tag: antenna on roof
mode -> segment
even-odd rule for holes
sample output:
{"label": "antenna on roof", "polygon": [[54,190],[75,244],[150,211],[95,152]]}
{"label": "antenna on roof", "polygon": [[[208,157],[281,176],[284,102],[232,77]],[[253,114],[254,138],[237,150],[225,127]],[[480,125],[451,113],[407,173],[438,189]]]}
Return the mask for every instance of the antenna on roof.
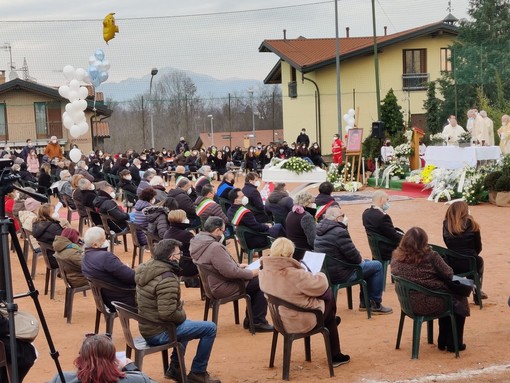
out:
{"label": "antenna on roof", "polygon": [[448,3],[447,11],[450,13],[451,13],[453,9],[452,10],[451,0],[449,0]]}
{"label": "antenna on roof", "polygon": [[283,36],[284,40],[288,39],[286,37],[286,31],[287,33],[286,29],[283,29]]}

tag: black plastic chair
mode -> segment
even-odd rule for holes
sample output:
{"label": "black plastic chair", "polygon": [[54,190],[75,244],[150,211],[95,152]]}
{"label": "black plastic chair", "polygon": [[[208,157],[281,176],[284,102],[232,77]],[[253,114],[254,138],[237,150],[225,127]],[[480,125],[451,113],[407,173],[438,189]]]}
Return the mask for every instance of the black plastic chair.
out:
{"label": "black plastic chair", "polygon": [[[418,359],[421,328],[423,322],[427,322],[428,338],[428,343],[433,344],[433,320],[448,316],[450,317],[455,351],[457,359],[459,356],[458,341],[456,323],[454,315],[454,310],[452,296],[448,293],[440,291],[433,291],[408,280],[403,278],[392,275],[395,281],[395,290],[401,306],[401,313],[397,338],[396,345],[396,349],[400,348],[401,339],[405,317],[407,316],[413,319],[413,334],[412,359]],[[419,315],[414,312],[412,301],[416,294],[420,294],[435,298],[442,300],[443,307],[445,307],[443,312],[434,316],[429,316]]]}
{"label": "black plastic chair", "polygon": [[481,310],[483,306],[482,299],[481,278],[478,272],[477,264],[476,259],[473,255],[469,255],[461,254],[449,249],[436,245],[431,244],[430,247],[440,255],[448,265],[449,265],[455,270],[454,265],[460,263],[467,265],[467,271],[460,273],[455,273],[456,276],[463,277],[472,278],[474,282],[476,289],[477,300]]}
{"label": "black plastic chair", "polygon": [[54,299],[55,293],[57,272],[59,271],[58,263],[53,255],[55,251],[52,244],[48,244],[43,242],[38,242],[41,249],[41,253],[43,257],[46,267],[45,286],[44,291],[44,295],[48,295],[48,287],[51,279],[50,292],[50,299]]}
{"label": "black plastic chair", "polygon": [[118,237],[122,236],[124,244],[124,251],[128,253],[127,244],[127,234],[129,234],[129,225],[120,232],[116,232],[112,227],[110,223],[114,224],[113,218],[106,214],[98,213],[101,219],[102,225],[105,231],[107,237],[110,241],[110,249],[113,254],[114,252],[114,247],[117,241],[118,241]]}
{"label": "black plastic chair", "polygon": [[240,293],[232,296],[218,299],[214,297],[209,285],[208,280],[209,276],[212,276],[216,278],[224,278],[208,266],[197,264],[196,265],[199,272],[200,279],[205,295],[204,321],[207,321],[209,309],[212,307],[212,320],[216,325],[218,322],[218,318],[219,306],[226,303],[233,302],[234,310],[235,324],[239,324],[239,299],[245,299],[246,303],[250,332],[255,335],[255,331],[253,319],[253,314],[251,304],[251,297],[246,292],[244,280],[232,280],[238,282]]}
{"label": "black plastic chair", "polygon": [[[71,207],[70,202],[73,199],[69,196],[64,194],[59,194],[61,202],[67,209],[67,221],[70,222],[72,221],[72,216],[74,212],[78,212],[77,209]],[[76,206],[74,202],[73,200],[74,207],[75,206]],[[81,232],[80,230],[80,234],[81,236]],[[82,227],[83,229],[83,224]]]}
{"label": "black plastic chair", "polygon": [[134,268],[136,257],[138,253],[138,264],[143,263],[143,256],[146,248],[148,248],[148,244],[146,245],[141,245],[138,238],[138,232],[143,232],[143,228],[140,226],[132,222],[128,222],[129,231],[131,235],[133,246],[132,261],[131,268]]}
{"label": "black plastic chair", "polygon": [[[82,237],[84,224],[87,224],[87,226],[91,227],[95,224],[91,221],[90,221],[88,213],[85,206],[84,206],[79,202],[76,200],[74,200],[75,205],[77,209],[79,216],[79,223],[78,230],[80,234]],[[85,215],[81,215],[84,214],[80,212],[85,212]]]}
{"label": "black plastic chair", "polygon": [[[333,295],[337,299],[338,291],[343,288],[347,288],[347,296],[348,308],[352,310],[353,309],[352,298],[352,286],[359,284],[362,291],[368,318],[369,320],[371,317],[371,307],[368,292],[368,286],[363,277],[362,269],[360,265],[351,264],[330,256],[326,254],[324,266],[326,274],[330,283]],[[354,280],[336,284],[332,283],[329,273],[329,268],[333,268],[336,266],[351,269],[355,272],[356,276]]]}
{"label": "black plastic chair", "polygon": [[[184,354],[184,350],[182,344],[177,341],[176,330],[176,326],[172,322],[158,323],[138,313],[137,309],[122,302],[114,301],[111,304],[116,308],[123,332],[126,343],[126,357],[131,359],[131,353],[133,349],[135,353],[134,364],[142,371],[144,356],[150,354],[160,352],[162,353],[163,369],[163,374],[168,370],[169,364],[168,349],[172,348],[176,348],[181,372],[181,376],[182,382],[187,382]],[[156,346],[149,346],[142,336],[137,337],[133,336],[130,326],[131,319],[138,324],[142,323],[157,326],[161,326],[166,327],[170,339],[168,343]]]}
{"label": "black plastic chair", "polygon": [[142,230],[145,235],[146,236],[149,248],[152,255],[154,254],[154,245],[158,243],[161,239],[157,234],[150,233],[148,230],[144,229],[142,229]]}
{"label": "black plastic chair", "polygon": [[[330,376],[333,377],[334,373],[329,338],[330,333],[324,324],[324,319],[322,311],[318,309],[309,309],[300,307],[268,294],[265,294],[272,319],[274,328],[273,333],[269,366],[270,368],[274,367],[274,362],[278,337],[279,332],[284,338],[283,361],[283,368],[282,379],[289,381],[289,375],[292,344],[294,340],[304,338],[305,348],[305,360],[311,362],[311,349],[310,336],[321,333],[324,339]],[[313,313],[316,317],[316,326],[311,330],[305,333],[289,333],[285,330],[282,319],[280,315],[280,307],[284,307],[291,310],[304,313]]]}
{"label": "black plastic chair", "polygon": [[95,322],[94,333],[98,334],[99,329],[101,314],[105,317],[106,327],[106,333],[113,334],[113,328],[114,320],[118,315],[116,311],[111,311],[106,305],[103,300],[102,294],[102,290],[124,291],[128,294],[133,294],[135,291],[135,289],[127,288],[123,288],[92,277],[88,277],[87,279],[89,282],[94,299],[96,307],[96,315]]}
{"label": "black plastic chair", "polygon": [[7,381],[6,383],[10,383],[11,381],[11,376],[10,378],[11,373],[10,366],[7,361],[5,347],[4,348],[4,344],[1,340],[0,343],[0,371],[3,367],[4,368],[6,369]]}
{"label": "black plastic chair", "polygon": [[138,196],[126,190],[122,190],[122,199],[127,212],[130,213],[134,205],[138,199]]}
{"label": "black plastic chair", "polygon": [[[240,252],[238,255],[238,259],[239,263],[242,263],[244,254],[245,252],[247,255],[249,264],[253,262],[253,256],[258,253],[259,257],[262,257],[263,251],[271,247],[271,243],[269,235],[266,233],[257,232],[243,225],[239,225],[235,227],[236,236],[239,240],[240,246]],[[257,248],[249,248],[246,238],[246,233],[263,237],[267,238],[267,245],[263,247]]]}
{"label": "black plastic chair", "polygon": [[86,296],[86,291],[90,289],[90,285],[86,285],[78,287],[73,287],[67,278],[67,274],[65,270],[65,266],[62,261],[61,262],[56,256],[55,258],[59,266],[61,276],[66,286],[65,300],[64,307],[64,318],[67,318],[67,323],[71,323],[72,319],[72,313],[74,300],[74,296],[76,293],[83,292],[83,295]]}
{"label": "black plastic chair", "polygon": [[383,236],[372,232],[367,232],[367,236],[369,245],[372,255],[372,260],[377,260],[382,263],[383,269],[383,290],[385,290],[386,286],[387,273],[388,265],[390,264],[390,260],[384,260],[381,253],[380,248],[380,244],[383,243],[395,247],[399,244]]}

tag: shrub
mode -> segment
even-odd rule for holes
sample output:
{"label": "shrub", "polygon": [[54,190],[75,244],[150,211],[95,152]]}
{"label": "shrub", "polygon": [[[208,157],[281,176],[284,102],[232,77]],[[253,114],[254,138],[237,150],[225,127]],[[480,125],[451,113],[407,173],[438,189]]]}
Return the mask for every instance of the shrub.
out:
{"label": "shrub", "polygon": [[510,176],[506,175],[502,175],[496,182],[495,185],[494,190],[498,192],[505,192],[510,191]]}
{"label": "shrub", "polygon": [[495,186],[498,179],[504,174],[500,171],[494,171],[486,176],[484,182],[484,186],[487,190],[491,191],[495,190]]}

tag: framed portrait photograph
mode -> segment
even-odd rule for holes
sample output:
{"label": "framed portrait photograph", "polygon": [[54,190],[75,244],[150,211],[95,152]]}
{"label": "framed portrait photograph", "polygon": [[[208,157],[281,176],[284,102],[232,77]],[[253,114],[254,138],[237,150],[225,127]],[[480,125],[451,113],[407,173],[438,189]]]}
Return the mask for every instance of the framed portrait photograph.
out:
{"label": "framed portrait photograph", "polygon": [[349,153],[358,153],[362,151],[362,147],[363,129],[359,128],[352,128],[348,130],[348,134],[346,147],[346,151]]}

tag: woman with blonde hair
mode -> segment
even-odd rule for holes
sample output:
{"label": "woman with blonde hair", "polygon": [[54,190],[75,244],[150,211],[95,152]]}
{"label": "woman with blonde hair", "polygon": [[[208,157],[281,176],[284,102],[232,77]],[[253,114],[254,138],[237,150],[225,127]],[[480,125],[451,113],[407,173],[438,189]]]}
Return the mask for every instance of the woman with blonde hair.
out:
{"label": "woman with blonde hair", "polygon": [[[450,289],[449,285],[454,273],[451,267],[447,265],[438,253],[432,251],[428,243],[428,237],[425,231],[418,227],[413,227],[406,232],[392,256],[391,265],[392,274],[404,278],[429,289],[450,292],[454,301],[454,314],[456,323],[459,351],[465,350],[466,346],[463,342],[463,336],[465,320],[470,313],[467,297],[457,295]],[[413,309],[417,315],[437,315],[445,310],[442,298],[424,296],[418,292],[410,296]],[[448,316],[439,319],[438,349],[442,350],[455,351],[450,317]]]}
{"label": "woman with blonde hair", "polygon": [[287,216],[285,225],[287,232],[287,236],[299,249],[313,250],[316,232],[316,224],[314,216],[308,210],[313,209],[314,202],[314,198],[309,192],[301,192],[295,197],[292,209]]}
{"label": "woman with blonde hair", "polygon": [[[350,361],[350,357],[341,353],[338,326],[340,322],[340,317],[336,316],[336,303],[331,291],[326,275],[321,272],[314,274],[306,270],[300,262],[292,258],[295,250],[294,244],[289,239],[281,237],[275,240],[270,249],[270,256],[264,256],[261,260],[261,269],[259,273],[259,280],[260,288],[263,292],[303,308],[320,309],[324,314],[324,322],[329,331],[329,339],[334,368]],[[281,308],[280,313],[285,330],[289,333],[301,333],[311,331],[316,325],[315,314],[294,311],[286,308]]]}
{"label": "woman with blonde hair", "polygon": [[[115,346],[109,335],[105,334],[94,334],[87,335],[80,349],[78,357],[73,361],[78,370],[74,372],[65,372],[64,377],[67,383],[154,383],[156,382],[142,372],[128,359],[124,362],[117,359]],[[61,380],[58,374],[52,379],[51,383],[60,383]]]}
{"label": "woman with blonde hair", "polygon": [[189,248],[191,239],[195,236],[187,229],[190,227],[188,218],[185,211],[181,209],[171,210],[168,214],[169,227],[165,233],[163,239],[175,239],[182,243],[181,249],[182,255],[179,262],[179,266],[181,267],[182,271],[180,275],[188,277],[198,275],[198,270],[192,260]]}
{"label": "woman with blonde hair", "polygon": [[[476,260],[478,272],[481,280],[483,279],[484,265],[484,261],[480,254],[482,250],[482,244],[479,224],[475,220],[470,213],[468,204],[464,201],[458,201],[451,204],[447,210],[443,224],[443,238],[446,245],[449,249],[461,254],[474,256]],[[455,274],[463,273],[469,271],[469,262],[457,261],[449,265],[453,268]],[[482,291],[482,299],[486,299],[487,295]],[[473,295],[476,303],[476,294]]]}
{"label": "woman with blonde hair", "polygon": [[46,190],[51,187],[52,183],[51,174],[51,165],[48,163],[43,163],[41,166],[38,179],[38,193],[45,194],[46,194]]}
{"label": "woman with blonde hair", "polygon": [[35,178],[39,170],[40,166],[39,160],[35,149],[32,148],[29,153],[27,157],[27,162],[28,170]]}

